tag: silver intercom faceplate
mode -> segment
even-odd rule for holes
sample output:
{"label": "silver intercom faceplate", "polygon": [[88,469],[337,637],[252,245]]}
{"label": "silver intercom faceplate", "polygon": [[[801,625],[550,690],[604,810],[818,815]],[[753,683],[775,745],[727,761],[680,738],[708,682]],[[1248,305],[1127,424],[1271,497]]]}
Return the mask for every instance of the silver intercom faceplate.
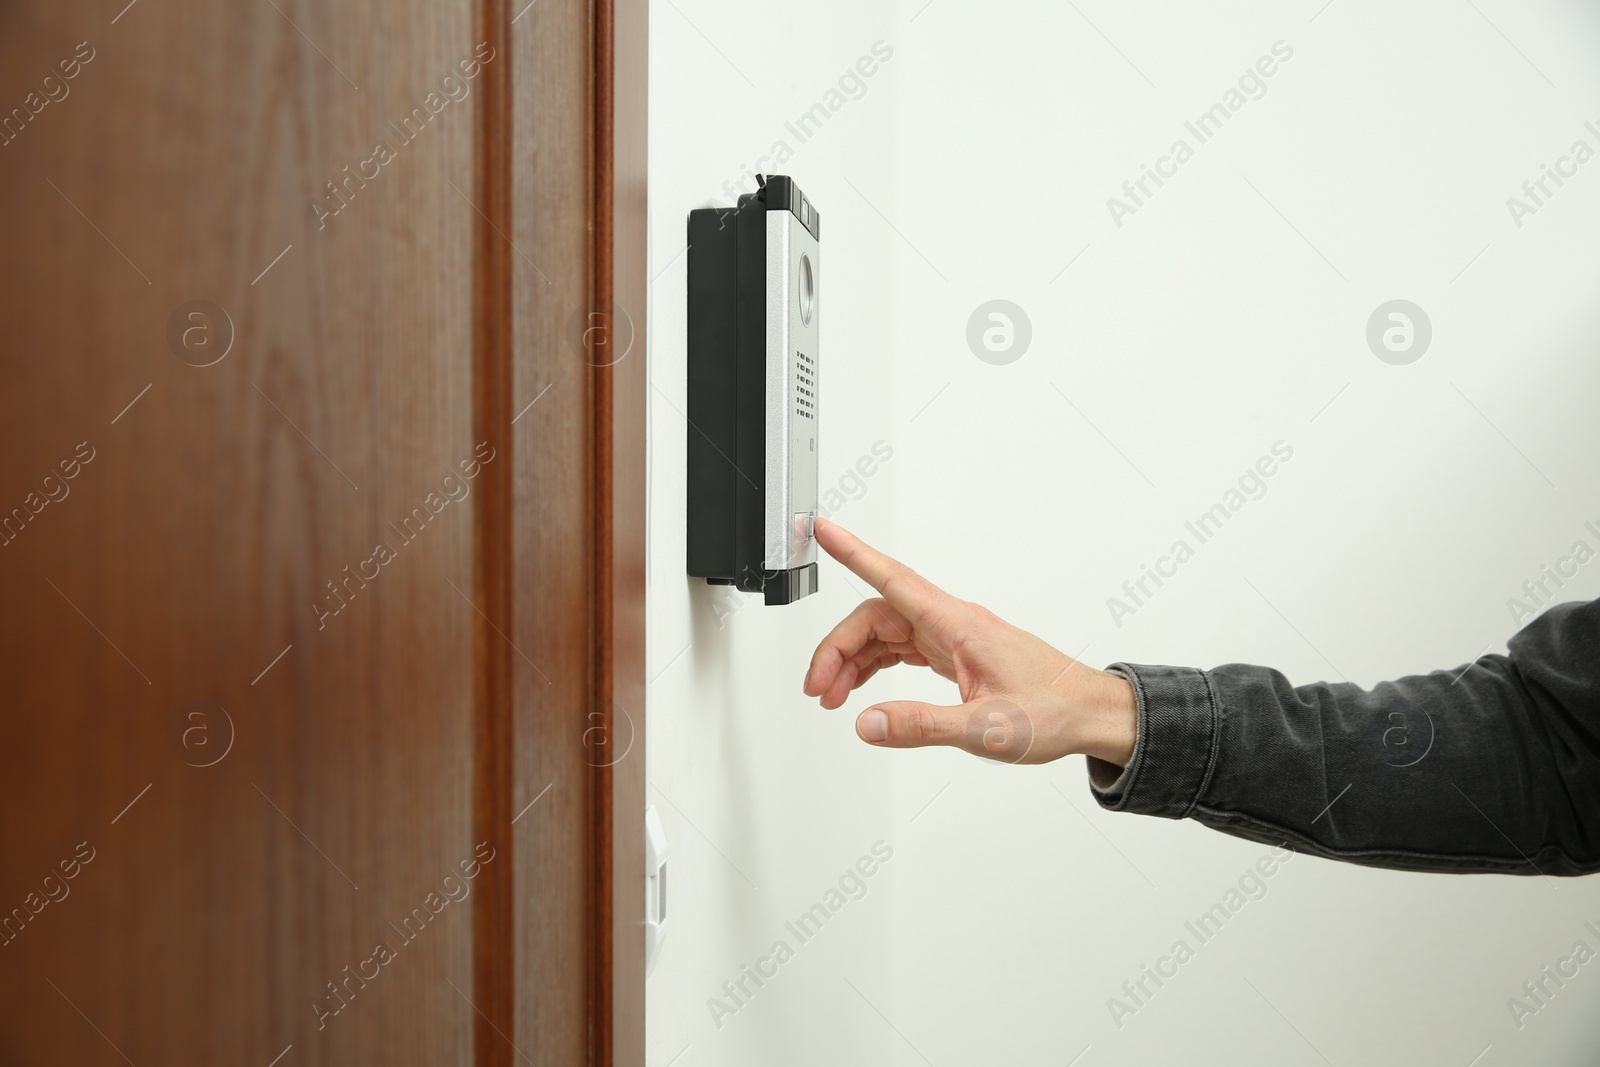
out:
{"label": "silver intercom faceplate", "polygon": [[766,438],[764,535],[767,551],[763,566],[774,572],[816,563],[816,547],[811,535],[817,508],[817,340],[819,331],[816,304],[819,243],[791,211],[766,212]]}

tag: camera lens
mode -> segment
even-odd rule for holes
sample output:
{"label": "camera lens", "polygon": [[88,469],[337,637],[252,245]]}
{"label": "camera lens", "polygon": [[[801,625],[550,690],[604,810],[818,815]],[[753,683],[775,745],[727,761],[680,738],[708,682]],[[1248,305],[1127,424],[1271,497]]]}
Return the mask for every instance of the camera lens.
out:
{"label": "camera lens", "polygon": [[814,278],[811,262],[808,254],[802,254],[800,263],[798,293],[800,317],[804,325],[809,325],[812,317],[814,301]]}

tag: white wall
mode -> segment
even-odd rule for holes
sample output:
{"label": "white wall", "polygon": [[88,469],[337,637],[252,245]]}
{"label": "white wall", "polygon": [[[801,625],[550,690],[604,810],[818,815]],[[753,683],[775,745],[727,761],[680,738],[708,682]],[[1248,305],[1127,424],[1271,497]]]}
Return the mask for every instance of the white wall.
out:
{"label": "white wall", "polygon": [[[894,1035],[862,997],[887,1014],[894,1004],[893,895],[905,832],[883,755],[855,742],[845,712],[826,713],[800,697],[801,680],[817,640],[861,598],[831,571],[820,593],[788,608],[766,608],[757,597],[711,587],[684,574],[685,350],[686,212],[709,202],[732,203],[740,180],[781,140],[794,155],[784,167],[823,207],[819,300],[825,321],[820,386],[833,396],[819,434],[820,480],[833,484],[877,439],[895,436],[895,411],[886,404],[896,324],[887,273],[897,254],[883,226],[846,228],[843,176],[878,187],[894,174],[894,86],[899,51],[805,144],[784,126],[816,104],[878,39],[896,44],[900,23],[890,9],[741,6],[674,0],[653,5],[651,96],[651,461],[649,615],[649,790],[669,836],[669,936],[648,988],[651,1067],[725,1065],[884,1064],[894,1057]],[[805,944],[784,927],[815,904],[881,839],[894,855]],[[706,1003],[732,981],[783,940],[795,954],[772,977],[731,1016],[714,1018]],[[890,529],[892,461],[872,482],[872,493],[842,513]]]}
{"label": "white wall", "polygon": [[[819,4],[793,9],[673,0],[652,13],[652,372],[651,782],[673,845],[673,931],[648,991],[652,1065],[763,1063],[1067,1064],[1224,1063],[1471,1063],[1591,1063],[1600,1044],[1600,969],[1592,965],[1519,1030],[1505,1002],[1600,923],[1595,880],[1414,876],[1298,858],[1120,1028],[1106,1004],[1268,850],[1190,825],[1100,812],[1087,793],[1081,758],[1037,768],[993,767],[951,751],[879,752],[855,741],[850,718],[875,698],[954,699],[945,683],[899,669],[875,680],[840,713],[823,713],[797,691],[810,649],[860,596],[837,565],[823,563],[823,593],[789,609],[752,605],[721,621],[721,600],[683,577],[683,216],[741,174],[878,39],[894,57],[785,165],[824,212],[821,481],[836,484],[880,438],[894,450],[837,518],[961,596],[978,601],[1090,662],[1271,663],[1301,682],[1342,677],[1359,683],[1467,661],[1516,630],[1506,601],[1600,523],[1596,280],[1600,280],[1600,159],[1588,163],[1518,228],[1505,201],[1580,138],[1600,151],[1600,26],[1580,3],[1244,4],[986,3]],[[705,1003],[878,838],[895,857],[740,1013],[715,1026]],[[1117,625],[1106,603],[1280,439],[1294,458],[1149,601]],[[1395,297],[1415,301],[1432,320],[1432,347],[1405,367],[1380,362],[1364,339],[1369,314]],[[1011,365],[983,363],[966,346],[967,316],[995,297],[1021,305],[1032,323],[1031,348]],[[1294,53],[1207,144],[1183,129],[1280,40]],[[1105,201],[1182,137],[1195,155],[1118,228]],[[1563,591],[1575,599],[1600,595],[1599,561]]]}

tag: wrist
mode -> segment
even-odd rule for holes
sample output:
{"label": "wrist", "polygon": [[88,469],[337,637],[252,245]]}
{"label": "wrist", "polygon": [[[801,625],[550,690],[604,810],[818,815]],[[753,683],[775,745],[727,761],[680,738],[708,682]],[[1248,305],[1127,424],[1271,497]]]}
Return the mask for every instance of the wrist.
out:
{"label": "wrist", "polygon": [[1072,751],[1102,760],[1119,768],[1125,767],[1131,760],[1138,733],[1138,711],[1136,694],[1131,682],[1117,674],[1095,670],[1080,680],[1080,691],[1073,695],[1071,712],[1075,727]]}

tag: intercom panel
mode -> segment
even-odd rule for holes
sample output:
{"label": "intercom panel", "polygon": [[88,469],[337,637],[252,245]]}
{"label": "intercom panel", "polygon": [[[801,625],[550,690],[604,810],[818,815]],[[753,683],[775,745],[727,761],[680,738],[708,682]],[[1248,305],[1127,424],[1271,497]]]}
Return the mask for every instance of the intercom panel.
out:
{"label": "intercom panel", "polygon": [[687,566],[689,575],[763,595],[767,604],[788,604],[817,590],[817,551],[813,536],[818,494],[820,220],[815,208],[789,176],[764,177],[758,192],[742,195],[735,207],[693,209],[688,222],[688,378]]}

